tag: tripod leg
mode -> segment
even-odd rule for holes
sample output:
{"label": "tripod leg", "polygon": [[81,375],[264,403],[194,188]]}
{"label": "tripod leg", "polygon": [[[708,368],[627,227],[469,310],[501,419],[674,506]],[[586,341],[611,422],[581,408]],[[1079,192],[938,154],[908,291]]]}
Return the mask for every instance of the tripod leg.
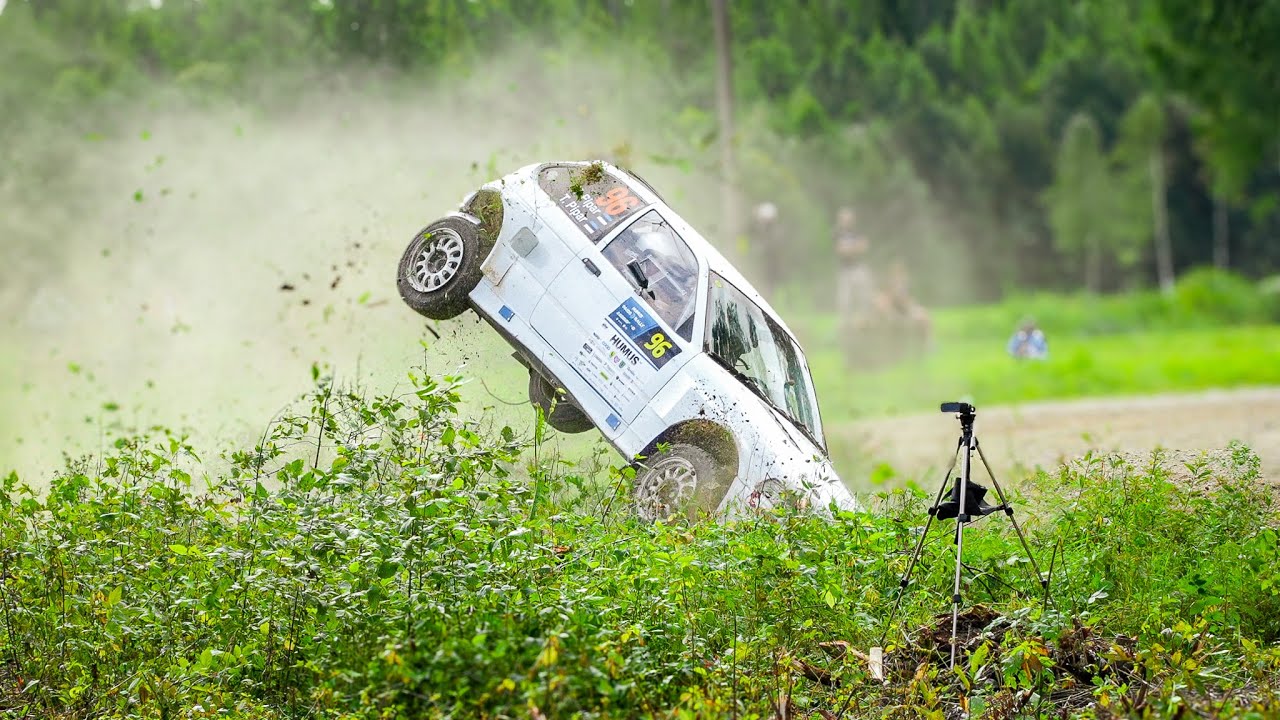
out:
{"label": "tripod leg", "polygon": [[929,516],[925,526],[918,540],[908,567],[900,581],[897,595],[893,609],[885,625],[879,644],[883,648],[890,627],[891,627],[899,609],[904,593],[921,553],[924,542],[935,516],[937,507],[941,501],[959,458],[960,448],[964,441],[963,436],[958,443],[956,451],[947,470],[942,484],[933,504],[928,511]]}
{"label": "tripod leg", "polygon": [[1051,600],[1049,596],[1049,579],[1042,575],[1026,540],[1024,534],[1015,517],[1013,511],[985,456],[975,437],[974,445],[996,492],[999,501],[1014,528],[1019,540],[1031,563],[1037,579],[1043,590],[1045,598]]}
{"label": "tripod leg", "polygon": [[961,580],[964,524],[969,520],[966,510],[966,494],[971,474],[971,459],[974,442],[971,430],[962,437],[964,460],[962,467],[962,479],[960,485],[959,504],[960,510],[957,517],[956,534],[956,560],[952,601],[953,605],[953,618],[950,649],[950,667],[954,670],[956,654],[956,641],[958,630],[958,613],[961,600],[960,587]]}

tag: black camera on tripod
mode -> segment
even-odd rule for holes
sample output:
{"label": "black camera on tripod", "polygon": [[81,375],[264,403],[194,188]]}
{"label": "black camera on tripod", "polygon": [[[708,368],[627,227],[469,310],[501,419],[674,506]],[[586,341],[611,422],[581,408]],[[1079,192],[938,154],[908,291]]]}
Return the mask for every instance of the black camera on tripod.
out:
{"label": "black camera on tripod", "polygon": [[[956,518],[961,515],[962,498],[965,518],[961,522],[967,522],[970,517],[984,516],[1008,508],[1005,504],[992,506],[984,503],[987,488],[967,479],[967,472],[961,477],[957,477],[948,499],[930,508],[929,512],[941,520]],[[961,422],[962,430],[960,445],[967,448],[972,438],[973,426],[976,410],[973,404],[958,402],[941,402],[940,412],[957,414]],[[962,484],[967,485],[963,493]]]}
{"label": "black camera on tripod", "polygon": [[[984,498],[989,489],[969,480],[964,496],[964,514],[970,517],[983,516],[1006,509],[1007,505],[988,505],[984,503]],[[960,515],[961,500],[961,487],[962,479],[957,478],[947,500],[930,509],[940,521],[955,518]]]}
{"label": "black camera on tripod", "polygon": [[[951,667],[955,667],[958,618],[961,601],[961,580],[964,526],[974,518],[1002,511],[1008,516],[1039,582],[1045,593],[1045,602],[1049,602],[1049,579],[1042,575],[1009,503],[981,449],[974,431],[976,409],[972,404],[961,402],[942,402],[939,410],[944,413],[955,413],[960,421],[961,433],[953,456],[933,504],[928,511],[930,517],[918,539],[909,564],[899,583],[899,591],[879,645],[872,649],[872,658],[878,657],[875,653],[882,649],[916,565],[919,561],[924,544],[933,520],[957,519],[955,530],[956,560],[952,599]],[[971,481],[972,459],[976,453],[991,480],[1000,504],[993,506],[983,502],[988,489]],[[941,501],[958,463],[961,469],[947,500]]]}

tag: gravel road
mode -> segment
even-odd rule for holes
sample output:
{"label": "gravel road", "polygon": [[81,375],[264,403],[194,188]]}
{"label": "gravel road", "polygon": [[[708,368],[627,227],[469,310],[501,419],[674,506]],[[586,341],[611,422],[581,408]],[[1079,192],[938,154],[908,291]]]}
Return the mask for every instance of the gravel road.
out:
{"label": "gravel road", "polygon": [[[1038,467],[1050,469],[1092,450],[1145,454],[1158,447],[1186,452],[1220,449],[1237,439],[1252,448],[1261,458],[1264,477],[1273,482],[1280,479],[1280,386],[1203,392],[1045,402],[986,408],[979,405],[975,429],[985,454],[1001,482],[1016,482]],[[858,443],[871,461],[890,463],[901,476],[920,478],[930,488],[929,477],[939,476],[949,462],[959,437],[959,424],[953,415],[932,413],[859,421],[833,429],[842,441]]]}

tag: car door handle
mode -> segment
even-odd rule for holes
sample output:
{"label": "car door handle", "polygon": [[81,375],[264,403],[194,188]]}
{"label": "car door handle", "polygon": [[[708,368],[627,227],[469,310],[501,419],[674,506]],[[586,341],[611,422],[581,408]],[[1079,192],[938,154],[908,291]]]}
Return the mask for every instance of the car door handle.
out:
{"label": "car door handle", "polygon": [[601,271],[591,259],[587,258],[583,258],[582,261],[586,268],[594,275],[598,277],[601,275]]}

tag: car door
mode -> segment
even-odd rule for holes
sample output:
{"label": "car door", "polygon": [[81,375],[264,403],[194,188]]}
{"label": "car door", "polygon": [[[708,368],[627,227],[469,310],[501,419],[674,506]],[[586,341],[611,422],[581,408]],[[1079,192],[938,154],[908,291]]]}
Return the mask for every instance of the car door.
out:
{"label": "car door", "polygon": [[700,320],[700,278],[705,274],[693,252],[656,208],[642,212],[598,245],[589,245],[560,273],[534,311],[532,325],[576,372],[579,378],[604,398],[612,412],[603,420],[610,431],[632,421],[649,400],[695,353],[695,331]]}

